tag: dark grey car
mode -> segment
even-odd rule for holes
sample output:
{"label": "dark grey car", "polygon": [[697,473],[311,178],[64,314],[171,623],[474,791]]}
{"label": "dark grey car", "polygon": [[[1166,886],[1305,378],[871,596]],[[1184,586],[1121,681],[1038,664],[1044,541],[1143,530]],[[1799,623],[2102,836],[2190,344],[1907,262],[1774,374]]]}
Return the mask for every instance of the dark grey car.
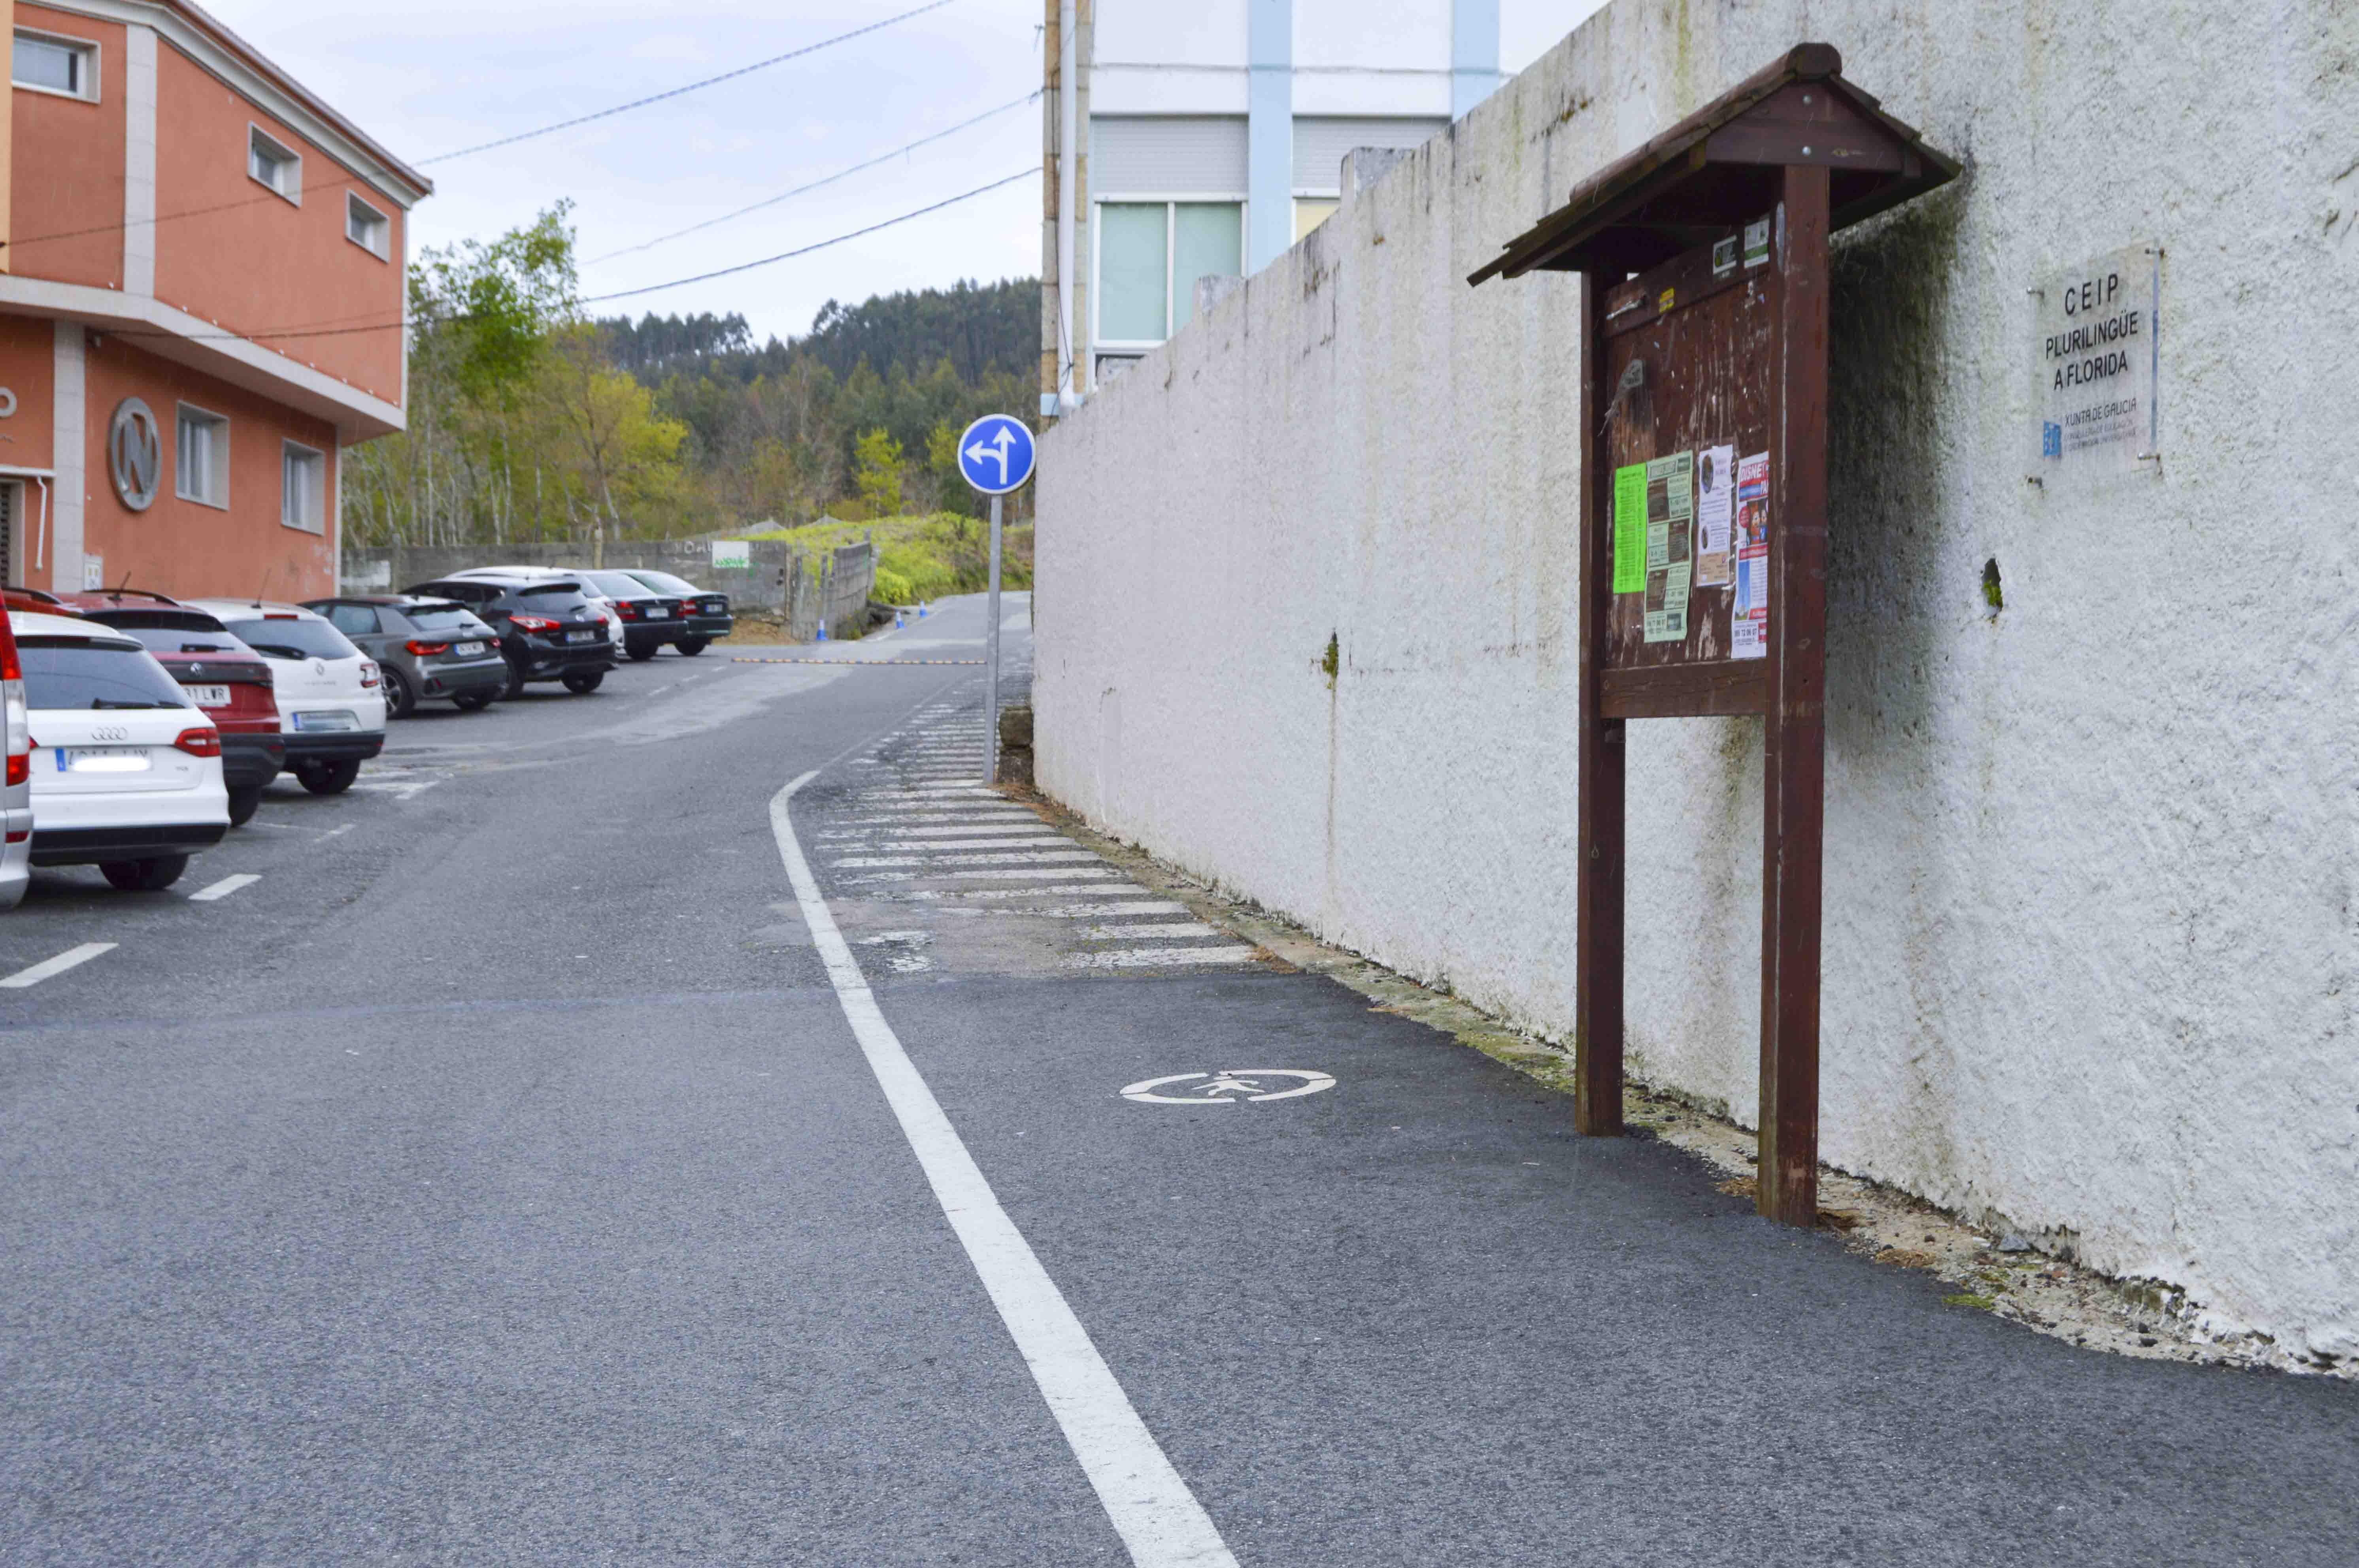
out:
{"label": "dark grey car", "polygon": [[303,606],[323,616],[381,666],[388,718],[407,717],[419,701],[448,699],[463,712],[483,708],[501,694],[509,677],[499,634],[464,605],[447,599],[404,594],[348,596],[309,601]]}

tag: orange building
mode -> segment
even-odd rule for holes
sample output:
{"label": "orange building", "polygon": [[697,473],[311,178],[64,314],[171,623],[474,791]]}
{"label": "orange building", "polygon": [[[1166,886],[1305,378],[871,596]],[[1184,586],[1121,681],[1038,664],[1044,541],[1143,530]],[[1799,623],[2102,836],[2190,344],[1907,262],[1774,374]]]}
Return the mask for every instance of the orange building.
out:
{"label": "orange building", "polygon": [[8,584],[62,591],[124,582],[179,596],[259,593],[294,600],[335,591],[342,450],[403,427],[406,386],[405,253],[407,213],[432,187],[205,12],[183,0],[0,0],[13,37],[11,112],[0,120],[0,552]]}

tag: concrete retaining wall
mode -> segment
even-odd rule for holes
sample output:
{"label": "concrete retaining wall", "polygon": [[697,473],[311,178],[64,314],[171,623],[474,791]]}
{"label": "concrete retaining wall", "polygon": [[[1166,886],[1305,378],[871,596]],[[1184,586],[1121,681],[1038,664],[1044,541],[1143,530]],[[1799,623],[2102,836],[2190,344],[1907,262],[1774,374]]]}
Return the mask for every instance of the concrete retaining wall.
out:
{"label": "concrete retaining wall", "polygon": [[[1842,237],[1834,297],[1822,1152],[1830,1161],[2027,1232],[2108,1271],[2183,1285],[2216,1323],[2321,1354],[2359,1354],[2359,913],[2358,583],[2351,518],[2359,463],[2359,8],[2310,0],[2277,6],[1948,5],[1933,0],[1621,0],[1046,436],[1038,492],[1036,701],[1039,782],[1097,823],[1399,968],[1550,1033],[1569,1032],[1572,1000],[1577,280],[1549,274],[1469,290],[1462,278],[1581,179],[1805,38],[1834,42],[1851,76],[1969,167],[1960,182]],[[1634,723],[1629,735],[1629,1031],[1636,1072],[1755,1118],[1762,767],[1756,719]],[[2077,490],[2026,483],[2033,286],[2042,275],[2127,244],[2163,244],[2160,465]],[[1996,561],[2006,608],[1986,607],[1982,575]]]}

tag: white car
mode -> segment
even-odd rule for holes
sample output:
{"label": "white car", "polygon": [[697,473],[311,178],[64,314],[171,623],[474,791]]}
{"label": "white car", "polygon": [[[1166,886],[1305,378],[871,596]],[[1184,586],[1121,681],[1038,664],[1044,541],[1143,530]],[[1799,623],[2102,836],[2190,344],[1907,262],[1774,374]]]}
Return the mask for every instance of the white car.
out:
{"label": "white car", "polygon": [[625,624],[613,601],[601,593],[584,574],[551,568],[517,566],[467,568],[450,574],[441,581],[493,579],[504,580],[519,577],[536,579],[564,579],[578,583],[581,593],[605,623],[612,646],[619,652],[625,647]]}
{"label": "white car", "polygon": [[132,636],[92,621],[18,611],[12,618],[26,691],[33,824],[29,861],[35,868],[95,863],[111,884],[125,891],[157,891],[179,880],[191,854],[220,841],[229,827],[229,801],[223,780],[219,731],[169,673]]}
{"label": "white car", "polygon": [[380,668],[324,616],[297,605],[271,601],[214,599],[181,601],[213,616],[271,665],[287,754],[285,766],[311,794],[330,795],[342,792],[353,783],[364,762],[379,755],[385,743],[387,719]]}

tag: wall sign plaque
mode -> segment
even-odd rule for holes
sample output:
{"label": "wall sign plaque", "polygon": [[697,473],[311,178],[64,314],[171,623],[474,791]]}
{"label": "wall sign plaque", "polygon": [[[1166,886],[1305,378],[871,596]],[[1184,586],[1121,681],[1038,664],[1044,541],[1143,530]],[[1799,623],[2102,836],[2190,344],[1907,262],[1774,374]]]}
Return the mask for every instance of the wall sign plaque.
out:
{"label": "wall sign plaque", "polygon": [[157,417],[140,397],[125,397],[115,408],[110,425],[107,444],[108,463],[113,484],[122,503],[132,511],[146,511],[156,498],[161,473],[161,438]]}

